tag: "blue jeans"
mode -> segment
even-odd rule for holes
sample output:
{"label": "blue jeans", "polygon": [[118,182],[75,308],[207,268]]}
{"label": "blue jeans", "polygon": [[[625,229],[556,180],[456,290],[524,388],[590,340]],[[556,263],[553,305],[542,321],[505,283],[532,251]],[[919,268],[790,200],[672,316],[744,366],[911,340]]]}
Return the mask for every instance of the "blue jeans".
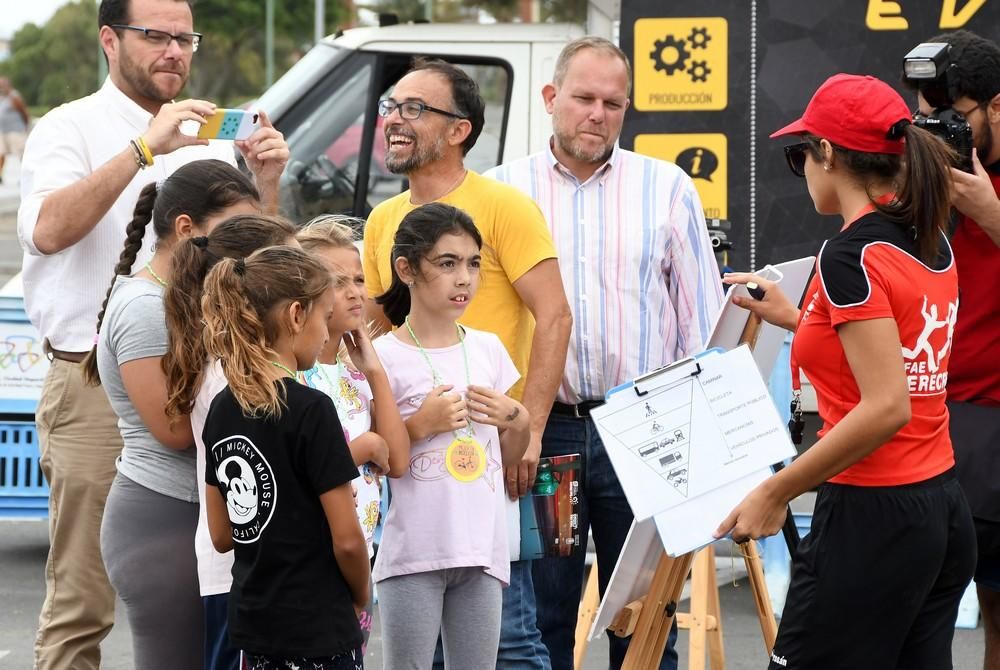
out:
{"label": "blue jeans", "polygon": [[240,670],[240,651],[230,648],[228,638],[228,605],[229,593],[208,596],[202,596],[205,618],[205,668],[213,670]]}
{"label": "blue jeans", "polygon": [[[542,440],[542,456],[552,456],[579,453],[581,457],[579,523],[581,537],[592,531],[596,547],[599,589],[603,596],[633,520],[633,514],[592,420],[553,415],[549,418]],[[533,576],[537,615],[537,623],[550,656],[552,670],[573,670],[575,631],[584,579],[585,555],[581,552],[578,556],[570,558],[547,558],[534,561]],[[609,633],[609,669],[618,670],[624,659],[629,640]],[[676,621],[671,630],[659,670],[677,670],[678,659],[674,650],[677,634]]]}
{"label": "blue jeans", "polygon": [[[500,638],[496,666],[496,670],[551,670],[548,653],[535,622],[535,597],[532,582],[532,561],[517,561],[510,564],[511,574],[509,587],[503,590]],[[439,637],[435,653],[433,670],[444,670],[442,645]]]}

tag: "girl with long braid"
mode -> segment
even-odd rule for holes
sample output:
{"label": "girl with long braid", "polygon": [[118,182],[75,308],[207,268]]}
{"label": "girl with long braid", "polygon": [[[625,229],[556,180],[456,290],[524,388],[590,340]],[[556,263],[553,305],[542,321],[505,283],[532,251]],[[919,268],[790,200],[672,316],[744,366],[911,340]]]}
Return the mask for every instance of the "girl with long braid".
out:
{"label": "girl with long braid", "polygon": [[[202,666],[203,620],[193,546],[198,513],[193,437],[188,419],[171,420],[163,410],[168,396],[161,360],[168,348],[162,293],[171,280],[170,259],[174,248],[185,238],[204,234],[229,216],[259,212],[259,192],[245,176],[224,162],[207,160],[186,164],[160,184],[148,184],[139,196],[113,282],[98,319],[99,341],[84,363],[86,377],[92,383],[101,382],[118,417],[124,445],[117,463],[118,471],[107,500],[101,531],[101,550],[111,584],[124,603],[131,628],[135,667],[154,670]],[[157,242],[152,259],[135,273],[133,266],[151,222]]]}

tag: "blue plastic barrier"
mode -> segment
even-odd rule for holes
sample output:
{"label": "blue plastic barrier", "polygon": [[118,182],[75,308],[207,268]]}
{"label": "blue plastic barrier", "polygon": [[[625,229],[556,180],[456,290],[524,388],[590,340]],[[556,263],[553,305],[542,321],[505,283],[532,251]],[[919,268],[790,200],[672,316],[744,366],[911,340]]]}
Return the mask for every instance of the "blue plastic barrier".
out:
{"label": "blue plastic barrier", "polygon": [[39,464],[39,455],[35,425],[29,421],[16,423],[0,423],[0,517],[41,519],[47,516],[49,490]]}
{"label": "blue plastic barrier", "polygon": [[25,312],[22,298],[0,296],[0,518],[43,518],[47,517],[49,489],[40,468],[37,434],[34,423],[34,416],[43,378],[48,368],[48,360],[43,351],[41,343]]}

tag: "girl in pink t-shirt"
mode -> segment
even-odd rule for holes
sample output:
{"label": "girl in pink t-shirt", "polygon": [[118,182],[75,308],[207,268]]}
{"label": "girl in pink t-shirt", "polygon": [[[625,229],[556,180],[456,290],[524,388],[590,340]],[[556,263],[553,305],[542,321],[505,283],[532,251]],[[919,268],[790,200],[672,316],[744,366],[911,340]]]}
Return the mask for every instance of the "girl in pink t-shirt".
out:
{"label": "girl in pink t-shirt", "polygon": [[510,579],[502,473],[504,467],[519,462],[528,442],[528,415],[522,404],[504,394],[520,377],[500,340],[493,334],[467,328],[456,323],[475,294],[479,281],[481,237],[468,214],[448,205],[433,202],[413,210],[401,221],[392,250],[393,282],[388,291],[376,299],[397,330],[374,341],[374,347],[388,372],[392,391],[410,437],[410,450],[402,460],[390,453],[391,501],[373,574],[378,586],[386,668],[431,667],[438,633],[443,642],[446,669],[485,670],[495,668],[500,628],[502,586]]}
{"label": "girl in pink t-shirt", "polygon": [[[366,295],[360,255],[354,243],[356,237],[345,216],[328,215],[315,219],[299,231],[297,238],[302,247],[321,259],[335,278],[334,308],[327,323],[329,338],[313,367],[302,374],[304,383],[329,395],[333,402],[352,456],[361,476],[353,482],[357,513],[371,557],[373,553],[373,540],[380,510],[380,475],[388,473],[390,460],[405,461],[409,452],[409,438],[395,403],[385,371],[374,350],[363,317],[363,305]],[[370,603],[358,616],[366,645],[371,631],[372,611]],[[341,356],[342,346],[346,351],[347,356]]]}

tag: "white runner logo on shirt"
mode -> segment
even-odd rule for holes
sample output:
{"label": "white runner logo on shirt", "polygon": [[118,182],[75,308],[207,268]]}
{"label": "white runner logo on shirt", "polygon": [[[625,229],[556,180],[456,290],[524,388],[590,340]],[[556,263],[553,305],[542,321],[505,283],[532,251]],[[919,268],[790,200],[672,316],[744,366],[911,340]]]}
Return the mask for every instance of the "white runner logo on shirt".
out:
{"label": "white runner logo on shirt", "polygon": [[944,392],[948,376],[946,371],[939,371],[942,363],[950,352],[957,316],[958,302],[947,304],[947,309],[939,311],[937,304],[928,304],[928,299],[925,294],[921,310],[924,321],[924,326],[911,347],[903,345],[902,349],[909,390],[914,395],[932,395]]}
{"label": "white runner logo on shirt", "polygon": [[249,439],[243,436],[231,436],[215,444],[211,449],[214,460],[217,464],[216,475],[226,500],[227,512],[232,526],[234,542],[251,543],[257,540],[272,516],[276,502],[276,488],[272,469],[261,453]]}

